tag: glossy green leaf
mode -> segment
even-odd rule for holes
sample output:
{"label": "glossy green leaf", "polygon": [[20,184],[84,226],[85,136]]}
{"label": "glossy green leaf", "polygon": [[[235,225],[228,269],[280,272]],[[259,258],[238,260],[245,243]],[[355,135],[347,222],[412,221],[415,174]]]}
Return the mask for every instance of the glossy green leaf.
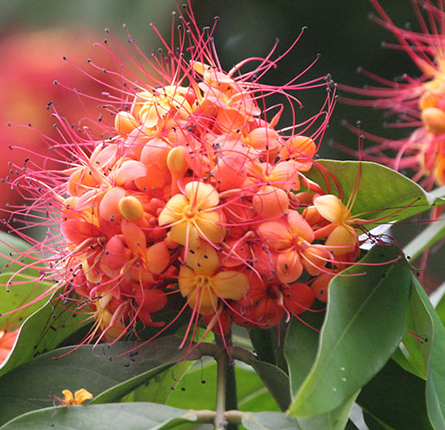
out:
{"label": "glossy green leaf", "polygon": [[[207,409],[214,410],[216,403],[216,378],[217,370],[215,361],[209,357],[196,362],[187,369],[189,363],[181,363],[152,379],[146,384],[135,391],[130,397],[131,401],[145,401],[156,402],[185,409]],[[263,410],[279,411],[278,407],[256,372],[249,366],[237,361],[235,366],[238,406],[239,410],[259,412]]]}
{"label": "glossy green leaf", "polygon": [[284,355],[284,346],[282,340],[286,337],[287,325],[285,324],[281,324],[266,330],[265,330],[255,326],[249,329],[249,335],[256,354],[260,361],[269,363],[279,367],[285,371],[287,370],[287,364]]}
{"label": "glossy green leaf", "polygon": [[[436,309],[436,311],[440,319],[445,326],[445,293],[441,298],[437,304]],[[443,284],[437,288],[439,289],[437,290],[442,289],[444,284]]]}
{"label": "glossy green leaf", "polygon": [[[47,282],[35,280],[25,275],[15,275],[14,279],[17,284],[9,287],[9,291],[4,287],[0,287],[0,316],[0,328],[7,327],[17,328],[26,318],[40,308],[45,304],[40,301],[32,305],[24,307],[22,310],[6,315],[4,314],[18,309],[30,303],[48,288],[52,285]],[[0,275],[0,285],[4,286],[14,274],[13,272],[7,272]]]}
{"label": "glossy green leaf", "polygon": [[[197,422],[197,416],[192,412],[152,403],[122,403],[118,404],[111,404],[64,407],[52,407],[28,413],[0,427],[1,430],[40,430],[45,429],[84,430],[88,429],[95,430],[159,430],[193,428]],[[183,426],[191,422],[193,426]]]}
{"label": "glossy green leaf", "polygon": [[405,371],[391,359],[385,366],[362,390],[358,398],[357,402],[363,409],[383,426],[384,425],[389,428],[400,429],[432,430],[427,413],[425,398],[425,381]]}
{"label": "glossy green leaf", "polygon": [[445,220],[438,220],[433,222],[429,225],[419,234],[410,242],[404,247],[404,253],[411,258],[414,259],[421,255],[424,251],[432,246],[441,240],[445,235]]}
{"label": "glossy green leaf", "polygon": [[445,350],[445,329],[430,301],[428,297],[417,279],[413,275],[413,284],[414,286],[410,303],[415,325],[415,334],[420,337],[423,341],[421,348],[427,370],[426,397],[428,414],[435,430],[445,429],[445,368],[444,364]]}
{"label": "glossy green leaf", "polygon": [[301,430],[312,430],[316,429],[331,430],[344,430],[348,422],[348,419],[353,405],[360,391],[357,391],[340,406],[324,414],[314,416],[307,418],[295,418]]}
{"label": "glossy green leaf", "polygon": [[243,360],[243,361],[253,367],[272,395],[281,410],[287,410],[290,404],[291,398],[289,377],[285,372],[278,367],[266,362],[255,359],[251,354]]}
{"label": "glossy green leaf", "polygon": [[375,246],[363,260],[332,280],[329,289],[329,299],[326,317],[321,331],[320,344],[315,362],[309,374],[299,389],[289,410],[292,415],[304,417],[322,414],[338,407],[363,386],[383,367],[398,345],[406,330],[406,320],[411,283],[411,271],[404,260],[392,261],[398,257],[398,250],[393,247]]}
{"label": "glossy green leaf", "polygon": [[300,429],[295,418],[288,416],[284,413],[272,412],[264,412],[260,413],[247,413],[243,415],[242,421],[242,425],[248,430],[300,430]]}
{"label": "glossy green leaf", "polygon": [[[174,337],[164,337],[142,346],[137,343],[118,343],[114,345],[100,344],[96,347],[89,345],[84,345],[77,348],[69,347],[61,348],[41,356],[13,370],[0,378],[0,424],[28,411],[48,406],[54,399],[53,395],[60,396],[63,389],[74,391],[83,388],[89,390],[94,396],[92,403],[103,403],[115,401],[133,390],[175,363],[185,358],[186,352],[178,349],[181,339]],[[127,352],[140,345],[140,347],[132,353]]]}
{"label": "glossy green leaf", "polygon": [[[286,358],[289,364],[289,368],[291,385],[291,392],[295,394],[309,373],[314,363],[317,353],[319,341],[319,331],[322,325],[325,314],[324,312],[307,312],[299,317],[300,319],[294,318],[291,323],[287,333],[284,350]],[[344,429],[348,421],[349,414],[353,404],[359,392],[355,393],[341,405],[333,410],[323,414],[307,418],[296,418],[301,430],[310,430],[318,428],[330,430],[337,429]]]}
{"label": "glossy green leaf", "polygon": [[[417,339],[411,334],[417,332],[416,324],[412,310],[411,312],[408,312],[407,325],[408,329],[412,332],[407,331],[401,343],[396,350],[392,357],[402,368],[424,380],[427,380],[427,369],[423,357],[422,350],[422,346],[418,339]],[[412,306],[412,299],[410,302],[410,306]]]}
{"label": "glossy green leaf", "polygon": [[284,352],[288,364],[291,390],[293,398],[309,373],[315,361],[319,343],[320,332],[325,316],[325,312],[311,312],[309,311],[299,316],[299,319],[293,318],[288,329],[284,345]]}
{"label": "glossy green leaf", "polygon": [[324,168],[334,176],[342,188],[346,200],[353,190],[355,182],[361,166],[360,184],[352,211],[354,215],[360,214],[360,218],[369,219],[369,220],[384,217],[385,222],[398,221],[430,209],[433,204],[445,204],[443,200],[437,199],[432,195],[427,193],[416,183],[395,171],[379,164],[371,162],[319,160],[307,174],[308,178],[321,185],[323,189],[327,192],[339,195],[337,188],[331,176],[327,174]]}
{"label": "glossy green leaf", "polygon": [[[21,328],[18,338],[10,355],[7,361],[0,366],[0,376],[44,352],[52,350],[71,335],[76,332],[88,323],[83,316],[67,310],[68,304],[63,304],[61,299],[51,299],[42,307],[26,319]],[[53,295],[57,298],[57,292]]]}

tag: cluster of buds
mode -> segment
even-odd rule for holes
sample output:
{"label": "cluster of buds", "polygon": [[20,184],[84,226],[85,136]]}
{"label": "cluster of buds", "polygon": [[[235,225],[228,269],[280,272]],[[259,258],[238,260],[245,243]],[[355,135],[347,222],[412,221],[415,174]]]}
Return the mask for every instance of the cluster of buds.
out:
{"label": "cluster of buds", "polygon": [[[397,140],[389,140],[366,134],[370,141],[376,142],[373,146],[363,151],[362,158],[379,162],[398,170],[411,169],[414,173],[413,179],[428,189],[436,185],[441,186],[445,185],[445,93],[444,56],[445,42],[444,35],[437,33],[445,18],[443,7],[435,5],[432,0],[422,0],[413,4],[422,32],[418,32],[397,26],[386,13],[377,0],[371,0],[378,14],[373,20],[392,32],[399,42],[397,45],[385,44],[387,47],[404,50],[420,71],[421,76],[416,78],[405,75],[400,79],[390,81],[362,70],[362,74],[385,86],[371,86],[361,89],[344,86],[344,90],[370,98],[370,100],[360,100],[344,99],[351,104],[366,105],[388,110],[390,114],[398,115],[399,122],[395,124],[387,124],[387,127],[406,127],[414,129],[408,138]],[[387,150],[396,150],[396,157],[388,158]]]}
{"label": "cluster of buds", "polygon": [[[120,338],[140,325],[161,327],[170,324],[161,315],[177,306],[178,315],[191,310],[189,330],[202,322],[215,332],[227,334],[233,321],[240,325],[267,328],[309,309],[316,298],[326,302],[328,281],[338,272],[357,260],[359,242],[358,227],[365,222],[352,216],[353,195],[346,204],[333,194],[326,194],[320,185],[308,179],[306,173],[312,168],[321,168],[314,159],[336,100],[328,79],[322,77],[299,85],[294,80],[280,87],[260,83],[259,79],[280,60],[254,58],[241,62],[228,72],[223,71],[215,55],[211,29],[199,32],[192,14],[186,10],[180,18],[180,50],[167,46],[168,56],[154,54],[148,65],[147,82],[133,81],[114,73],[123,85],[117,89],[124,98],[108,94],[115,108],[108,108],[115,117],[114,126],[101,141],[73,141],[74,135],[64,122],[65,143],[58,147],[70,153],[69,167],[62,172],[32,172],[29,166],[14,184],[38,198],[34,209],[54,214],[49,238],[39,245],[45,251],[52,249],[46,274],[40,264],[38,268],[43,277],[57,279],[59,287],[65,286],[64,298],[74,290],[81,299],[79,307],[92,310],[96,323],[90,335],[109,340]],[[319,113],[299,124],[295,122],[295,106],[300,103],[291,92],[316,87],[327,89],[327,98]],[[294,117],[294,125],[279,129],[278,124],[285,105],[266,106],[266,97],[272,94],[284,96]],[[252,71],[241,70],[254,61],[260,64]]]}

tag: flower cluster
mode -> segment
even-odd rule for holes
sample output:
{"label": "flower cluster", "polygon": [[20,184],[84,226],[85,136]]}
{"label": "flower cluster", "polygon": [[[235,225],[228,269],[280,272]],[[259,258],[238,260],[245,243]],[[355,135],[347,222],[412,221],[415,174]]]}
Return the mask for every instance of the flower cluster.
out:
{"label": "flower cluster", "polygon": [[[379,15],[373,19],[392,32],[398,41],[398,45],[385,44],[387,47],[404,50],[420,71],[421,77],[415,78],[405,75],[400,79],[390,81],[365,71],[361,72],[383,86],[369,86],[363,89],[343,86],[346,91],[367,97],[369,100],[344,99],[351,104],[372,106],[386,110],[392,115],[397,115],[398,122],[386,126],[414,128],[409,137],[398,140],[389,140],[366,134],[370,141],[376,142],[373,146],[364,150],[362,155],[364,159],[380,162],[398,170],[403,169],[411,169],[414,173],[413,179],[429,189],[436,184],[440,186],[445,185],[445,61],[444,53],[445,45],[445,36],[442,23],[445,18],[445,13],[441,6],[436,6],[432,0],[422,0],[413,4],[421,29],[421,33],[409,29],[397,27],[386,13],[377,0],[370,0]],[[397,155],[392,158],[388,157],[388,150],[394,150]]]}
{"label": "flower cluster", "polygon": [[[297,315],[309,309],[316,298],[326,302],[328,281],[339,271],[356,260],[358,252],[358,228],[364,221],[351,216],[352,196],[346,205],[333,194],[326,194],[320,185],[311,181],[306,174],[311,168],[320,168],[314,160],[335,100],[328,79],[320,78],[301,84],[294,80],[280,87],[260,83],[260,78],[280,60],[269,57],[245,60],[228,72],[222,70],[215,53],[211,30],[199,31],[192,15],[186,8],[180,18],[179,50],[165,43],[168,55],[154,54],[152,59],[141,57],[148,63],[145,83],[109,70],[116,86],[108,85],[106,110],[115,116],[114,128],[105,129],[102,140],[81,140],[64,121],[60,121],[64,142],[56,148],[71,155],[63,172],[44,172],[27,168],[13,184],[37,200],[32,207],[44,219],[50,217],[47,240],[35,245],[53,254],[44,258],[48,266],[38,268],[43,277],[57,280],[65,298],[74,290],[80,298],[79,308],[92,310],[96,323],[88,339],[97,336],[110,340],[120,338],[140,324],[161,327],[172,322],[161,317],[166,310],[179,309],[178,315],[191,308],[190,329],[203,321],[211,331],[228,333],[232,321],[243,326],[271,327],[292,314]],[[320,112],[303,122],[295,122],[295,107],[299,102],[292,92],[315,87],[326,88],[328,96]],[[294,125],[284,128],[277,127],[285,105],[293,112]],[[266,96],[281,95],[287,103],[267,107]],[[253,70],[242,71],[254,62],[260,62]]]}

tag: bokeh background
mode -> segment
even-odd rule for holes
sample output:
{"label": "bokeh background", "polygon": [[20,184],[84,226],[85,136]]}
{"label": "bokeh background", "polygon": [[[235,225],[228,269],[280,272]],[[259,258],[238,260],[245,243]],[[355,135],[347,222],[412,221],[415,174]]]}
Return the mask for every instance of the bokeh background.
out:
{"label": "bokeh background", "polygon": [[[68,1],[0,0],[0,98],[2,105],[0,112],[0,145],[1,151],[0,178],[9,174],[8,159],[18,164],[23,163],[24,155],[7,149],[9,145],[25,145],[37,152],[45,151],[45,146],[39,136],[25,129],[8,127],[6,123],[31,124],[44,133],[54,137],[53,122],[46,108],[48,102],[53,100],[57,109],[73,123],[84,121],[85,109],[75,97],[62,88],[53,85],[53,80],[59,80],[74,88],[93,93],[98,91],[93,79],[87,78],[61,58],[64,54],[74,63],[82,67],[91,55],[106,67],[108,60],[93,46],[93,42],[100,41],[105,37],[104,28],[109,28],[114,36],[125,45],[126,35],[122,27],[125,23],[139,46],[148,53],[160,46],[160,42],[149,24],[153,22],[162,34],[169,34],[171,25],[171,12],[176,9],[176,2],[171,0],[72,0]],[[276,53],[283,53],[298,35],[303,26],[309,27],[296,47],[263,81],[277,85],[288,81],[307,67],[321,53],[320,59],[305,76],[309,78],[330,74],[335,82],[360,87],[370,82],[356,72],[359,66],[391,80],[407,72],[416,76],[416,69],[404,53],[382,48],[382,41],[394,42],[393,36],[370,19],[373,8],[368,0],[191,0],[195,15],[202,26],[212,25],[215,15],[220,17],[214,37],[222,65],[227,70],[242,59],[252,56],[266,56],[277,38],[281,40]],[[330,158],[351,158],[335,148],[337,143],[356,149],[358,136],[346,130],[342,123],[344,119],[353,124],[361,119],[362,129],[386,137],[403,137],[409,130],[389,130],[382,127],[384,114],[368,108],[353,107],[338,103],[319,156]],[[409,0],[382,0],[381,4],[399,26],[409,23],[414,30],[418,26]],[[325,96],[323,92],[311,91],[300,95],[305,107],[299,114],[304,118],[316,112]],[[434,288],[445,278],[439,252],[428,263],[435,277],[426,281],[428,290]],[[0,208],[15,201],[7,186],[0,184]],[[92,101],[85,107],[95,116],[97,102]],[[408,239],[402,228],[398,235],[402,243]],[[412,232],[416,227],[409,225],[405,228]]]}

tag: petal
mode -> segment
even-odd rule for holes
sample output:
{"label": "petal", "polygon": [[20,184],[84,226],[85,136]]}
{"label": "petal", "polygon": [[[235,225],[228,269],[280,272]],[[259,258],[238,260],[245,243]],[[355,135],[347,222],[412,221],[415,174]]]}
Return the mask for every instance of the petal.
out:
{"label": "petal", "polygon": [[151,166],[155,164],[159,164],[161,166],[166,166],[167,158],[170,149],[167,143],[161,139],[155,138],[145,144],[141,152],[140,161],[147,166]]}
{"label": "petal", "polygon": [[90,158],[91,165],[98,166],[104,171],[110,167],[113,166],[116,160],[117,148],[117,144],[111,144],[102,149],[96,152],[96,149],[93,153]]}
{"label": "petal", "polygon": [[246,157],[229,155],[220,159],[214,170],[214,176],[218,183],[218,190],[224,190],[239,188],[243,184],[247,176],[247,162]]}
{"label": "petal", "polygon": [[288,248],[292,245],[292,235],[288,226],[284,222],[280,221],[270,221],[260,224],[257,230],[260,237],[266,240],[270,248],[277,250],[282,250]]}
{"label": "petal", "polygon": [[299,283],[293,283],[286,292],[284,299],[285,305],[289,311],[295,315],[303,312],[311,307],[315,299],[315,294],[312,288],[305,284]]}
{"label": "petal", "polygon": [[164,241],[155,244],[147,248],[146,255],[146,265],[150,272],[157,274],[162,273],[168,266],[170,262],[170,256],[169,251]]}
{"label": "petal", "polygon": [[185,206],[188,205],[188,201],[186,197],[181,194],[176,194],[168,201],[165,207],[162,211],[159,216],[158,222],[160,226],[171,224],[182,219]]}
{"label": "petal", "polygon": [[319,275],[321,273],[321,269],[325,267],[331,256],[330,252],[327,249],[320,246],[312,246],[305,249],[302,253],[302,262],[305,269],[310,275],[315,276]]}
{"label": "petal", "polygon": [[124,219],[121,224],[122,232],[128,247],[132,251],[133,255],[138,256],[145,258],[146,252],[146,237],[143,231],[135,224]]}
{"label": "petal", "polygon": [[189,200],[192,207],[197,206],[198,210],[212,208],[218,205],[219,201],[219,195],[215,188],[212,185],[196,181],[194,181],[187,184],[185,188],[186,195]]}
{"label": "petal", "polygon": [[212,285],[216,294],[220,297],[226,299],[238,300],[242,298],[247,291],[249,282],[247,276],[242,273],[234,271],[223,271],[218,273],[212,277]]}
{"label": "petal", "polygon": [[130,112],[122,111],[117,113],[115,117],[115,128],[118,133],[123,137],[125,137],[132,132],[135,128],[139,126],[138,122]]}
{"label": "petal", "polygon": [[271,179],[275,186],[279,188],[283,189],[287,191],[292,190],[298,190],[300,187],[300,182],[298,172],[293,162],[279,162],[275,167],[272,172]]}
{"label": "petal", "polygon": [[206,241],[200,240],[199,245],[189,249],[185,263],[191,268],[192,268],[197,275],[205,275],[212,276],[216,271],[220,265],[218,254],[214,248],[208,243]]}
{"label": "petal", "polygon": [[342,224],[345,217],[348,213],[346,206],[334,195],[328,194],[329,195],[320,196],[314,199],[314,204],[316,208],[322,217],[331,222],[338,225]]}
{"label": "petal", "polygon": [[81,404],[85,401],[87,400],[91,400],[93,397],[92,393],[88,392],[86,389],[82,388],[82,389],[76,391],[74,395],[74,402],[76,405],[80,405]]}
{"label": "petal", "polygon": [[252,199],[254,207],[259,216],[266,219],[280,217],[289,210],[289,200],[285,191],[281,189],[271,186],[263,186]]}
{"label": "petal", "polygon": [[215,211],[210,212],[204,212],[199,215],[199,217],[196,217],[195,224],[198,229],[200,237],[211,242],[215,243],[219,243],[224,239],[226,232],[225,226],[221,225],[221,217],[219,213]]}
{"label": "petal", "polygon": [[311,227],[302,215],[296,211],[290,210],[287,218],[292,234],[301,238],[305,240],[311,244],[315,238],[315,234]]}
{"label": "petal", "polygon": [[74,397],[73,393],[69,390],[63,390],[62,393],[64,396],[64,404],[67,406],[74,404]]}
{"label": "petal", "polygon": [[111,269],[116,270],[121,268],[126,262],[126,258],[125,253],[126,249],[121,240],[118,236],[113,236],[107,243],[105,247],[105,259],[106,263]]}
{"label": "petal", "polygon": [[112,221],[117,220],[121,217],[121,213],[119,209],[119,204],[121,199],[125,197],[126,193],[124,189],[119,187],[113,187],[105,193],[105,194],[99,205],[99,213],[100,217],[107,221]]}
{"label": "petal", "polygon": [[117,185],[122,185],[127,184],[132,181],[141,177],[146,176],[147,172],[147,167],[142,163],[138,161],[132,160],[126,160],[122,165],[115,173],[115,180]]}
{"label": "petal", "polygon": [[303,266],[300,260],[299,254],[291,250],[279,254],[277,260],[277,276],[282,282],[287,284],[296,281],[301,275],[303,271]]}
{"label": "petal", "polygon": [[279,135],[275,130],[265,127],[260,127],[253,130],[249,133],[250,145],[257,149],[263,151],[272,149],[276,147],[278,143]]}
{"label": "petal", "polygon": [[182,244],[180,245],[191,247],[195,247],[199,245],[199,233],[196,227],[192,223],[187,220],[175,224],[171,228],[171,239],[177,243]]}
{"label": "petal", "polygon": [[353,250],[357,242],[357,235],[351,227],[337,226],[328,237],[325,246],[328,247],[332,247],[332,251],[334,255],[340,255],[345,254]]}
{"label": "petal", "polygon": [[178,280],[179,288],[181,293],[183,297],[189,296],[196,288],[195,281],[196,275],[194,271],[190,268],[186,266],[181,266],[179,273]]}

